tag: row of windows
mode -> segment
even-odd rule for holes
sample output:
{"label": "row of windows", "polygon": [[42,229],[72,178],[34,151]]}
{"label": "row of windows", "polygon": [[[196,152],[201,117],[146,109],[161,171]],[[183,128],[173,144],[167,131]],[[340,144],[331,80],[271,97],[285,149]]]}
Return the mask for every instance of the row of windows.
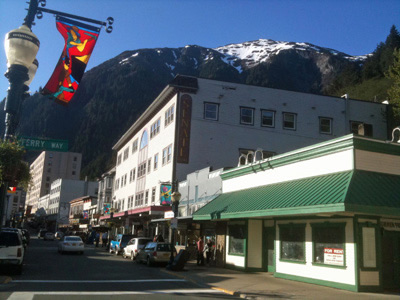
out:
{"label": "row of windows", "polygon": [[[149,196],[150,191],[148,190],[139,193],[134,196],[133,195],[128,197],[127,208],[128,209],[132,209],[138,207],[146,206],[150,205],[149,200],[151,201],[151,204],[155,204],[156,187],[153,187],[151,193],[151,199],[149,199],[150,194]],[[125,199],[123,199],[114,202],[114,207],[119,211],[125,208]]]}
{"label": "row of windows", "polygon": [[[313,263],[338,266],[345,266],[345,223],[330,223],[328,224],[312,224]],[[279,259],[285,261],[302,262],[306,262],[305,247],[305,224],[279,225],[280,255]],[[246,231],[247,227],[242,225],[231,225],[229,228],[229,254],[240,255],[245,255],[245,242],[247,238]]]}
{"label": "row of windows", "polygon": [[[175,105],[173,105],[167,109],[165,113],[165,118],[164,127],[166,127],[173,122],[175,113]],[[151,126],[150,131],[150,139],[151,139],[160,133],[160,130],[161,118],[160,118],[154,122]],[[129,147],[128,147],[123,151],[123,155],[119,154],[117,158],[117,165],[121,164],[121,162],[126,160],[129,156]],[[147,130],[145,130],[142,135],[140,143],[140,149],[143,149],[148,143],[148,135]],[[132,142],[132,150],[131,154],[134,154],[138,149],[139,141],[140,140],[136,139]]]}
{"label": "row of windows", "polygon": [[[209,120],[218,121],[219,117],[219,104],[215,103],[205,102],[204,105],[204,119]],[[254,122],[255,108],[247,107],[240,107],[240,124],[254,126]],[[297,130],[297,114],[289,112],[282,112],[282,128],[288,130]],[[276,111],[270,110],[260,109],[261,117],[261,121],[260,126],[274,128],[275,126],[275,119]],[[328,134],[332,134],[332,118],[324,117],[320,117],[320,133]]]}
{"label": "row of windows", "polygon": [[[150,158],[146,161],[138,165],[137,172],[137,178],[140,178],[151,172],[152,158]],[[162,154],[162,166],[163,166],[171,162],[172,158],[172,144],[163,149]],[[127,185],[127,174],[126,174],[115,180],[115,191]],[[157,170],[159,166],[159,155],[158,153],[154,155],[153,167],[153,171]],[[135,181],[136,173],[136,168],[130,169],[129,178],[129,183]]]}

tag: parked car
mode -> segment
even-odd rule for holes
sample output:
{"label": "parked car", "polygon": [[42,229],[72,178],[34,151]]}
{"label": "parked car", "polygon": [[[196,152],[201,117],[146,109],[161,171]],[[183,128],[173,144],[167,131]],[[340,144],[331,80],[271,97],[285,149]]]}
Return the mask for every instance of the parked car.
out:
{"label": "parked car", "polygon": [[45,229],[40,229],[37,236],[39,238],[37,239],[44,238],[45,233],[46,235],[47,230]]}
{"label": "parked car", "polygon": [[79,236],[64,236],[62,240],[59,242],[58,247],[58,252],[62,254],[65,252],[77,252],[83,255],[84,251],[84,244],[82,240]]}
{"label": "parked car", "polygon": [[176,253],[175,247],[171,244],[163,242],[148,242],[142,250],[140,250],[135,260],[140,263],[145,263],[149,266],[156,264],[163,263],[167,263],[170,261],[171,249],[173,250],[173,254],[175,257]]}
{"label": "parked car", "polygon": [[21,235],[18,232],[11,230],[4,229],[0,231],[0,259],[1,265],[6,265],[6,270],[10,270],[8,266],[12,266],[17,274],[21,274],[23,265],[24,255],[25,251]]}
{"label": "parked car", "polygon": [[22,240],[23,246],[25,249],[28,244],[28,242],[22,230],[18,228],[13,228],[9,227],[7,228],[7,227],[2,229],[6,230],[16,232],[20,235]]}
{"label": "parked car", "polygon": [[131,239],[123,250],[122,255],[125,258],[129,258],[134,261],[139,251],[144,248],[144,247],[147,243],[152,241],[152,239],[151,238],[141,237],[137,237]]}
{"label": "parked car", "polygon": [[46,232],[44,236],[44,240],[46,241],[49,240],[53,241],[54,239],[54,233],[50,232]]}
{"label": "parked car", "polygon": [[128,234],[118,234],[115,240],[112,240],[111,239],[109,252],[114,254],[117,255],[120,253],[122,253],[123,250],[131,239],[135,237],[134,235]]}

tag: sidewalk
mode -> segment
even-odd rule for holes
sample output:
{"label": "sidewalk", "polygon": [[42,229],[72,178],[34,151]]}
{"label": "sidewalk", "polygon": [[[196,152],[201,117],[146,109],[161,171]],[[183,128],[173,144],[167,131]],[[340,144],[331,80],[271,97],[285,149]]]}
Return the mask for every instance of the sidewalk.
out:
{"label": "sidewalk", "polygon": [[360,293],[353,292],[311,284],[277,278],[273,277],[272,273],[258,272],[244,272],[222,268],[203,266],[197,266],[195,260],[187,262],[183,271],[164,271],[175,276],[195,283],[202,287],[210,288],[220,290],[228,294],[237,296],[247,299],[347,299],[399,299],[399,294]]}

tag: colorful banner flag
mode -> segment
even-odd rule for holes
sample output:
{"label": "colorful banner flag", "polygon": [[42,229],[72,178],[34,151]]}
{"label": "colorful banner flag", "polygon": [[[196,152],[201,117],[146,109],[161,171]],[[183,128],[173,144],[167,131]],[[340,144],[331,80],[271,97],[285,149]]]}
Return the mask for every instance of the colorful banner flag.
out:
{"label": "colorful banner flag", "polygon": [[100,32],[100,27],[96,27],[58,16],[56,17],[56,25],[58,30],[65,39],[65,45],[60,58],[51,77],[44,88],[41,93],[49,96],[55,99],[61,103],[66,104],[71,100],[77,90]]}
{"label": "colorful banner flag", "polygon": [[83,219],[88,219],[89,217],[88,211],[86,210],[84,211],[83,212]]}
{"label": "colorful banner flag", "polygon": [[160,200],[160,204],[166,206],[172,205],[171,204],[171,197],[172,185],[170,184],[161,184]]}
{"label": "colorful banner flag", "polygon": [[103,207],[103,214],[105,215],[109,215],[110,213],[111,204],[104,204]]}

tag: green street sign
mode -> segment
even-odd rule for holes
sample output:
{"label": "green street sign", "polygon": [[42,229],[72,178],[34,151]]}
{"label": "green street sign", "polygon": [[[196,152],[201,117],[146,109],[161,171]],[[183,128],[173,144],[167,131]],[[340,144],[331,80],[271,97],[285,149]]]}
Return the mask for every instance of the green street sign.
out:
{"label": "green street sign", "polygon": [[56,151],[67,152],[68,150],[68,140],[54,140],[38,138],[26,137],[20,137],[19,139],[20,143],[26,150],[47,151]]}

